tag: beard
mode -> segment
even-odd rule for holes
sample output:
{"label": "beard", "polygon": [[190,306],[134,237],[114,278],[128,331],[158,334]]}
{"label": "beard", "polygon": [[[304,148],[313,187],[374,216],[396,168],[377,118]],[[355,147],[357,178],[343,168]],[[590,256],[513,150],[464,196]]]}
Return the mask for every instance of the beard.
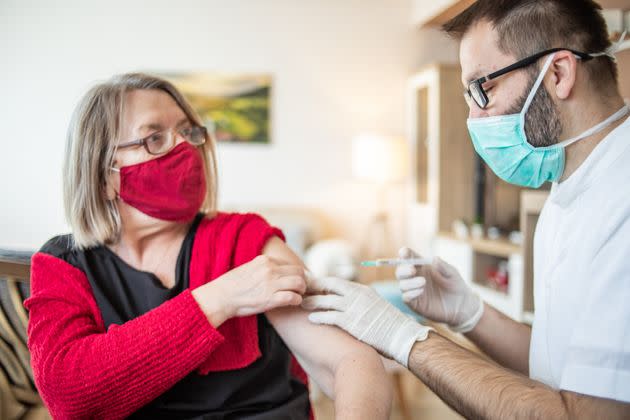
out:
{"label": "beard", "polygon": [[[557,108],[551,97],[542,83],[538,89],[525,115],[525,132],[527,137],[528,143],[535,147],[543,147],[550,146],[557,143],[562,132],[562,126]],[[536,80],[538,73],[536,73],[531,76],[528,84],[529,88],[517,99],[515,103],[506,114],[517,114],[521,112],[526,101],[528,95]]]}

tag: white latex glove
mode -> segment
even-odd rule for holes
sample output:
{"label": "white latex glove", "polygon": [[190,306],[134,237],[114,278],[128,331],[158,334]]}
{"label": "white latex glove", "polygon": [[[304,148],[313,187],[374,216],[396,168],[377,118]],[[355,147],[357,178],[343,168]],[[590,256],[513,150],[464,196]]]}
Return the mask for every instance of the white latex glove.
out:
{"label": "white latex glove", "polygon": [[321,279],[309,278],[308,285],[308,293],[319,293],[304,299],[301,306],[308,310],[324,310],[309,314],[309,319],[312,323],[334,325],[340,327],[358,339],[368,344],[387,357],[392,358],[407,368],[410,350],[416,341],[422,341],[426,339],[431,328],[420,324],[403,313],[379,296],[375,290],[368,286],[332,277],[328,277]]}
{"label": "white latex glove", "polygon": [[[451,329],[456,332],[469,332],[475,327],[483,314],[483,303],[481,299],[464,281],[456,269],[436,256],[432,264],[423,266],[401,265],[397,267],[396,274],[403,296],[403,301],[413,310],[429,319],[448,324]],[[400,258],[407,258],[418,257],[417,253],[405,247],[400,249],[399,254]]]}

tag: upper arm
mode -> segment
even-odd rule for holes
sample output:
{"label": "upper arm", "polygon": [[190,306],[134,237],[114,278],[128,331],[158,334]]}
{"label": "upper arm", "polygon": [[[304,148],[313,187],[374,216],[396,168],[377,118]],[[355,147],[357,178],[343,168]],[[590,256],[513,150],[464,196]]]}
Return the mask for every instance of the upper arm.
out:
{"label": "upper arm", "polygon": [[[350,354],[373,357],[377,354],[373,349],[350,336],[343,330],[330,326],[312,324],[308,320],[306,311],[298,307],[285,307],[266,312],[267,318],[302,365],[309,375],[313,377],[327,395],[331,396],[334,385],[334,375],[340,361]],[[299,258],[278,238],[271,238],[263,249],[263,254],[290,264],[303,265]],[[375,358],[379,363],[381,359]]]}

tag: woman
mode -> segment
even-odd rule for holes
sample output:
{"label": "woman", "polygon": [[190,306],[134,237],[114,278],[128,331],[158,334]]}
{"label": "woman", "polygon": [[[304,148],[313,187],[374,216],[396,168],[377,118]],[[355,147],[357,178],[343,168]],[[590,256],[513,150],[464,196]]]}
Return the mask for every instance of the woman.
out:
{"label": "woman", "polygon": [[200,120],[181,94],[169,82],[142,74],[126,74],[94,87],[81,101],[70,124],[64,170],[64,198],[66,214],[73,234],[53,238],[32,258],[32,296],[24,303],[30,312],[29,342],[36,385],[54,418],[182,418],[305,419],[311,412],[305,375],[293,354],[327,394],[335,399],[336,416],[342,418],[387,418],[391,395],[378,354],[334,327],[312,326],[299,306],[307,285],[302,263],[282,242],[282,233],[254,214],[227,214],[214,211],[217,181],[214,146]]}

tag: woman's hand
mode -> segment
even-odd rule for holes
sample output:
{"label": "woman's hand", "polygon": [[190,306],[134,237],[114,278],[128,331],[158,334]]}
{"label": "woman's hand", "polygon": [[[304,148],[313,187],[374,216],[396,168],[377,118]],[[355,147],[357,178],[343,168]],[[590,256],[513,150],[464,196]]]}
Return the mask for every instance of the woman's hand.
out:
{"label": "woman's hand", "polygon": [[192,294],[212,325],[216,328],[229,318],[257,314],[282,306],[299,306],[302,302],[302,296],[306,290],[306,275],[303,267],[299,265],[290,265],[282,263],[263,255],[226,273],[214,280],[192,291]]}

